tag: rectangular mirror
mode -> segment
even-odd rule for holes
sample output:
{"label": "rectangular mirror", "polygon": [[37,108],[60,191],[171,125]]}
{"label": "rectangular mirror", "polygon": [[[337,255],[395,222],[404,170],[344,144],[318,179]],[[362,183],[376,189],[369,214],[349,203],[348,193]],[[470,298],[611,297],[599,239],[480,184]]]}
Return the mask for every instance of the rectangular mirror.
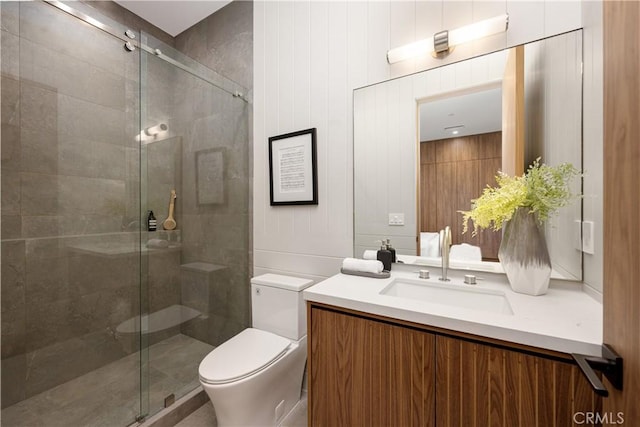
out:
{"label": "rectangular mirror", "polygon": [[[452,230],[451,267],[500,272],[497,253],[501,238],[501,232],[484,231],[474,238],[469,231],[463,235],[461,210],[467,210],[487,185],[495,185],[495,176],[499,169],[511,175],[521,175],[537,157],[550,166],[567,162],[582,170],[582,31],[578,30],[516,47],[358,89],[354,93],[354,253],[359,258],[366,249],[378,249],[380,239],[390,239],[402,262],[440,266],[437,232],[448,225]],[[572,204],[560,210],[544,226],[554,271],[551,277],[575,280],[582,280],[581,230],[582,200],[577,198]],[[581,182],[577,178],[573,183],[573,193],[581,194]]]}

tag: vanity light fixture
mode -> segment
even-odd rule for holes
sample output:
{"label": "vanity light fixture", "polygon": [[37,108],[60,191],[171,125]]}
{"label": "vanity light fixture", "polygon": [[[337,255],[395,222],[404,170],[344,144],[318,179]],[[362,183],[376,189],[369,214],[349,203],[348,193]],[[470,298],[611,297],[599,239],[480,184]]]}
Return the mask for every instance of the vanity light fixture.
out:
{"label": "vanity light fixture", "polygon": [[396,48],[392,49],[387,52],[387,60],[391,64],[414,57],[426,54],[430,52],[435,58],[441,58],[449,54],[453,49],[457,45],[480,39],[491,35],[506,31],[508,28],[508,23],[509,19],[508,14],[504,14],[450,31],[446,30],[435,33],[433,37],[425,39]]}

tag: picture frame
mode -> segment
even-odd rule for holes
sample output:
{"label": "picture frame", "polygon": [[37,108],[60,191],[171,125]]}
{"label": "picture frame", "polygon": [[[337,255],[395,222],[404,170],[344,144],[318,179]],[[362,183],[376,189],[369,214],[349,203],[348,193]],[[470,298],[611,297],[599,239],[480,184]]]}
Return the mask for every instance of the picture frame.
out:
{"label": "picture frame", "polygon": [[196,166],[195,170],[196,174],[196,200],[198,205],[222,205],[226,203],[225,184],[225,148],[212,148],[214,149],[201,150],[196,152]]}
{"label": "picture frame", "polygon": [[269,138],[269,162],[270,202],[271,206],[288,205],[318,205],[317,172],[316,127],[303,130],[275,136]]}

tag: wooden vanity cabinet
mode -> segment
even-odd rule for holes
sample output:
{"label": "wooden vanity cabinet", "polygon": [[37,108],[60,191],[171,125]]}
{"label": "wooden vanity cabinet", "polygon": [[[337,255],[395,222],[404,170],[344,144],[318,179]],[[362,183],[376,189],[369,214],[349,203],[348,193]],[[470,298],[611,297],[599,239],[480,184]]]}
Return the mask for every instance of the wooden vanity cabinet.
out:
{"label": "wooden vanity cabinet", "polygon": [[418,330],[311,306],[308,338],[309,346],[308,370],[309,396],[309,419],[312,426],[425,426],[434,425],[435,391],[433,385],[435,374],[435,361],[432,356],[435,349],[435,336]]}
{"label": "wooden vanity cabinet", "polygon": [[308,360],[309,426],[506,426],[561,426],[584,425],[585,416],[580,415],[574,420],[573,413],[601,412],[601,399],[593,393],[588,383],[567,355],[516,345],[512,348],[502,343],[481,341],[472,336],[452,336],[450,332],[308,302],[309,356]]}

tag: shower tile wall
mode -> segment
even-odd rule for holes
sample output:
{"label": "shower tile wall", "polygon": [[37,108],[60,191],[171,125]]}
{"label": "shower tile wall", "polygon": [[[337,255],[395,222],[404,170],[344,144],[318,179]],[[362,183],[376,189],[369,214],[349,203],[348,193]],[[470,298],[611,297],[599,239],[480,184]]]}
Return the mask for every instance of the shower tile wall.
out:
{"label": "shower tile wall", "polygon": [[[152,313],[175,304],[194,305],[205,316],[150,336],[150,344],[181,332],[216,346],[250,324],[251,226],[250,105],[150,55],[140,78],[139,52],[125,53],[120,42],[41,2],[4,2],[0,2],[1,19],[2,123],[1,255],[2,259],[2,408],[7,407],[137,351],[138,337],[117,332],[118,325],[140,313],[139,213],[140,201],[139,112],[142,105],[144,127],[167,122],[170,130],[144,149],[146,192],[143,207],[154,210],[160,223],[166,216],[170,189],[177,189],[176,218],[179,230],[170,237],[182,241],[182,250],[152,251],[148,255],[148,311]],[[190,39],[189,43],[205,56],[198,57],[186,46],[183,51],[248,86],[252,80],[252,2],[234,2],[221,10],[233,25],[222,25],[218,18],[208,18],[208,33]],[[197,204],[196,153],[212,149],[221,149],[224,157],[224,202],[219,204]],[[142,28],[171,46],[175,40],[112,2],[81,2],[136,30]],[[180,264],[204,263],[205,276],[181,272]],[[151,394],[177,392],[155,384],[152,377]],[[139,102],[139,86],[142,80],[146,97]],[[147,236],[167,238],[163,231]],[[225,87],[238,87],[226,81]]]}
{"label": "shower tile wall", "polygon": [[[168,123],[170,135],[181,135],[182,186],[178,193],[177,222],[181,233],[183,266],[198,263],[203,264],[199,269],[187,268],[182,273],[182,290],[188,287],[208,298],[195,304],[183,294],[182,304],[201,311],[205,315],[182,325],[182,333],[213,345],[218,345],[250,325],[249,260],[249,187],[250,183],[247,103],[187,73],[179,71],[172,74],[172,85],[164,85],[157,75],[149,79],[148,93],[157,100],[149,105],[172,105],[176,107],[166,116],[154,111],[148,113]],[[198,204],[197,190],[212,183],[198,182],[196,163],[198,153],[207,153],[211,150],[221,150],[224,161],[223,187],[224,197],[218,204]],[[149,70],[169,67],[154,57],[149,57]],[[172,88],[170,93],[162,92],[162,86]],[[159,219],[167,217],[163,211]],[[150,179],[149,188],[155,185]],[[167,96],[162,103],[161,96]]]}
{"label": "shower tile wall", "polygon": [[247,1],[234,1],[207,18],[175,37],[175,47],[179,50],[192,58],[250,90],[253,85],[253,2]]}
{"label": "shower tile wall", "polygon": [[[178,121],[186,123],[186,118],[193,118],[184,132],[184,195],[182,203],[183,215],[183,264],[200,261],[211,264],[215,271],[210,273],[209,314],[207,319],[192,322],[183,326],[182,332],[217,346],[250,325],[251,236],[251,164],[250,105],[219,91],[210,92],[204,83],[185,76],[177,81],[176,90]],[[253,2],[235,1],[176,37],[176,49],[245,87],[245,95],[251,96],[253,74]],[[196,152],[210,149],[222,149],[225,163],[224,204],[198,204],[196,193],[197,186],[195,166]],[[195,273],[182,273],[197,281]]]}
{"label": "shower tile wall", "polygon": [[[2,406],[6,407],[125,356],[136,348],[136,338],[116,333],[117,325],[139,313],[139,258],[137,225],[127,229],[138,217],[138,143],[134,138],[138,131],[138,53],[125,53],[120,42],[40,2],[1,2],[2,119]],[[150,286],[157,283],[153,306],[164,306],[179,303],[179,252],[156,252],[149,255]]]}

